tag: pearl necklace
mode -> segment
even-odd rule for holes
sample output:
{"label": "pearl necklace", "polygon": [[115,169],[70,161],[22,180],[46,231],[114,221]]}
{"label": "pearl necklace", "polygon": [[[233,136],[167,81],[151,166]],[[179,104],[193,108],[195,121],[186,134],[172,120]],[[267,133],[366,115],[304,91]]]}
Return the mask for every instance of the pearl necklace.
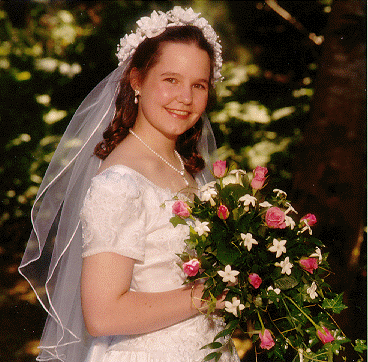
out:
{"label": "pearl necklace", "polygon": [[189,183],[185,177],[185,170],[184,163],[180,155],[177,151],[178,150],[174,150],[174,152],[176,156],[179,160],[181,165],[181,170],[180,170],[175,167],[164,158],[155,151],[147,144],[135,133],[130,129],[129,128],[129,132],[134,136],[153,153],[158,157],[165,163],[175,171],[180,174],[184,181],[187,186],[189,186]]}

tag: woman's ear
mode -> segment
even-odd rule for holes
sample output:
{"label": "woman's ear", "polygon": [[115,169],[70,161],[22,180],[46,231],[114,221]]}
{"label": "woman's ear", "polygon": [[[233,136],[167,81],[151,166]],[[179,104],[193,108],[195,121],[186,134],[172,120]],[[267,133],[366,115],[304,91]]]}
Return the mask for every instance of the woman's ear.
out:
{"label": "woman's ear", "polygon": [[140,74],[137,68],[135,66],[130,72],[130,84],[133,90],[140,90],[141,81],[140,78]]}

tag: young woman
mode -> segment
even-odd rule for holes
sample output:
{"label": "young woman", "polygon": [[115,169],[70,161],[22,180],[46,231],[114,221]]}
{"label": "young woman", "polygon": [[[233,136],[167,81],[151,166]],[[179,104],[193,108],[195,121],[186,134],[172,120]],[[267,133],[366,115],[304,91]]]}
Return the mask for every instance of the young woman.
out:
{"label": "young woman", "polygon": [[[203,157],[207,157],[208,143],[214,143],[209,125],[204,115],[210,91],[221,67],[221,49],[215,33],[205,20],[191,10],[176,7],[167,13],[153,14],[138,21],[138,31],[122,39],[118,48],[119,68],[96,87],[78,109],[54,157],[35,203],[34,229],[20,269],[37,292],[38,285],[46,287],[44,295],[38,294],[41,302],[49,313],[41,343],[40,360],[76,362],[168,361],[187,362],[201,361],[209,351],[199,349],[204,345],[211,342],[222,326],[221,319],[206,317],[206,304],[202,299],[202,284],[183,287],[184,278],[175,255],[183,250],[188,232],[186,227],[173,227],[170,223],[173,196],[191,197],[208,176]],[[224,349],[221,361],[240,361],[236,355]],[[217,309],[223,308],[223,300],[218,300]],[[92,157],[92,146],[97,144]]]}

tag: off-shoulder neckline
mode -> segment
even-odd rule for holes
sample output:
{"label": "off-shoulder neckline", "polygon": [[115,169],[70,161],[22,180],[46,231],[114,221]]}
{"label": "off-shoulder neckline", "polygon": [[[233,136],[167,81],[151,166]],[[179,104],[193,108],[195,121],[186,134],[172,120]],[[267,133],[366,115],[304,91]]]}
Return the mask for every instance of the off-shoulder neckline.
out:
{"label": "off-shoulder neckline", "polygon": [[[116,164],[108,167],[98,174],[95,176],[101,175],[110,170],[110,171],[115,169],[117,170],[121,169],[125,169],[136,175],[154,188],[163,192],[170,195],[171,197],[174,196],[178,195],[182,193],[180,190],[176,192],[172,190],[169,188],[164,188],[156,184],[138,171],[128,166],[121,164]],[[195,176],[194,178],[198,186],[198,189],[193,191],[194,195],[199,188],[199,182],[198,180]]]}

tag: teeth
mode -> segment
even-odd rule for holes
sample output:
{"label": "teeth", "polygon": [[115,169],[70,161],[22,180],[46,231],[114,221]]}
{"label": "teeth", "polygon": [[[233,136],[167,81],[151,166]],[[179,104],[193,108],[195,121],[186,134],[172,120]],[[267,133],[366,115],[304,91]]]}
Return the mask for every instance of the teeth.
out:
{"label": "teeth", "polygon": [[184,116],[189,114],[190,113],[186,111],[174,110],[169,110],[170,112],[178,115]]}

